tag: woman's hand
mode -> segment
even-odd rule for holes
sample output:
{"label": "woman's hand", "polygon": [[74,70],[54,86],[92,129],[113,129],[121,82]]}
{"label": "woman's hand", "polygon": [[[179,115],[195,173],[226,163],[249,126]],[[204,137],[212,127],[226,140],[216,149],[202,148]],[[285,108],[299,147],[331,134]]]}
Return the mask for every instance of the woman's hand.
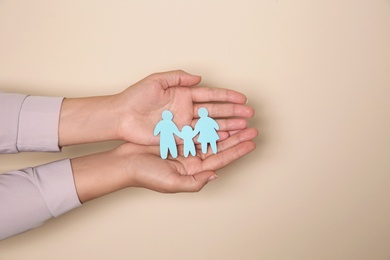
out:
{"label": "woman's hand", "polygon": [[84,202],[117,190],[128,187],[141,187],[160,192],[172,193],[179,192],[192,192],[201,190],[207,183],[217,177],[216,171],[222,168],[249,153],[255,149],[255,144],[252,140],[257,136],[257,130],[253,128],[249,128],[239,132],[218,143],[218,148],[219,152],[216,154],[209,153],[205,155],[198,150],[196,156],[183,157],[182,146],[179,146],[179,156],[175,159],[169,158],[166,160],[162,160],[159,155],[159,147],[126,143],[111,151],[78,158],[71,160],[74,174],[76,189],[81,202]]}
{"label": "woman's hand", "polygon": [[152,134],[155,126],[161,119],[162,112],[167,109],[171,111],[174,116],[173,120],[180,129],[185,125],[194,126],[198,117],[197,112],[200,107],[207,107],[210,116],[217,120],[220,127],[219,134],[222,140],[238,130],[246,129],[247,125],[246,118],[252,117],[254,113],[253,108],[245,105],[247,98],[242,94],[232,90],[215,88],[195,87],[202,79],[198,76],[194,76],[182,71],[171,71],[151,75],[131,86],[121,93],[111,96],[71,99],[65,99],[62,107],[60,123],[60,146],[83,143],[119,139],[135,143],[147,145],[157,145],[159,139]]}
{"label": "woman's hand", "polygon": [[[174,116],[173,120],[180,130],[185,125],[194,126],[198,117],[197,112],[200,107],[206,107],[209,112],[209,116],[217,119],[222,132],[218,133],[224,138],[228,136],[225,132],[240,130],[247,128],[247,123],[245,119],[253,116],[254,112],[253,108],[244,105],[248,99],[242,94],[232,90],[215,88],[195,87],[202,79],[198,76],[194,76],[182,71],[173,71],[169,72],[152,74],[127,89],[117,97],[117,106],[120,117],[118,121],[118,136],[125,140],[140,144],[158,144],[158,137],[153,136],[153,130],[157,122],[161,121],[161,115],[163,111],[167,109],[171,111]],[[239,117],[241,118],[226,119],[230,117]]]}

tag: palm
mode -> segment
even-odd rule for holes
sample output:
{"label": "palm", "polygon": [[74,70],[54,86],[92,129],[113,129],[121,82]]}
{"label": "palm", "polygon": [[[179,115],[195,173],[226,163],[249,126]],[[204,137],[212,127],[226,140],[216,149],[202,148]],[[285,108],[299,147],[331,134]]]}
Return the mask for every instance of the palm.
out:
{"label": "palm", "polygon": [[[192,176],[196,175],[201,167],[203,160],[197,157],[186,158],[180,155],[176,159],[172,159],[162,160],[158,154],[152,153],[146,153],[136,159],[146,163],[142,167],[142,172],[137,179],[136,186],[142,187],[161,192],[169,192],[175,182],[182,176]],[[190,161],[194,163],[192,165]]]}
{"label": "palm", "polygon": [[[191,124],[194,116],[193,112],[194,108],[189,88],[178,87],[174,87],[164,90],[161,86],[149,84],[151,85],[142,86],[142,93],[131,93],[133,102],[127,106],[128,111],[125,115],[131,115],[132,120],[123,119],[123,129],[127,129],[125,135],[125,140],[129,140],[141,144],[158,144],[158,138],[153,135],[154,126],[161,120],[161,115],[164,110],[170,110],[174,116],[173,120],[180,130],[185,125]],[[128,92],[138,92],[137,86]],[[147,99],[141,97],[147,95]]]}
{"label": "palm", "polygon": [[[233,117],[249,117],[253,116],[253,109],[242,104],[246,102],[246,97],[240,93],[231,90],[194,87],[200,82],[200,78],[180,71],[174,71],[172,72],[154,74],[144,79],[127,89],[119,95],[120,119],[117,127],[118,135],[125,140],[140,144],[153,145],[158,144],[159,139],[153,135],[154,128],[161,119],[161,115],[164,110],[170,110],[174,116],[173,120],[180,130],[185,125],[194,125],[197,116],[196,111],[200,106],[204,106],[208,107],[211,116],[220,118]],[[226,119],[218,121],[222,124],[220,131],[232,131],[246,129],[246,120],[237,119]],[[216,101],[219,102],[229,102],[225,104],[212,104]]]}
{"label": "palm", "polygon": [[179,147],[179,155],[176,159],[171,158],[164,160],[160,158],[158,146],[149,146],[137,145],[129,143],[125,144],[123,148],[134,152],[130,152],[135,156],[130,165],[128,171],[134,173],[131,186],[135,186],[142,187],[161,192],[195,191],[201,189],[207,182],[210,177],[214,175],[216,171],[245,155],[253,150],[255,146],[252,140],[257,134],[256,129],[247,129],[222,141],[218,144],[219,154],[214,154],[210,153],[203,155],[200,150],[197,150],[197,156],[184,157],[182,152],[183,148],[181,144]]}

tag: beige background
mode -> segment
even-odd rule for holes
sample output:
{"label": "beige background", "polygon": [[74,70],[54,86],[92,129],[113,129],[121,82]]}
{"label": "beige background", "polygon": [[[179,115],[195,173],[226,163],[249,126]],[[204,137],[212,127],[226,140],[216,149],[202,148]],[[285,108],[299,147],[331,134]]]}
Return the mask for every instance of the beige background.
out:
{"label": "beige background", "polygon": [[[3,91],[72,97],[115,93],[153,72],[180,68],[203,76],[202,85],[235,89],[248,95],[250,104],[256,108],[256,117],[249,123],[260,131],[255,152],[221,171],[219,179],[205,187],[200,193],[167,195],[139,189],[124,190],[89,203],[37,229],[0,242],[0,259],[390,259],[390,0],[315,1],[305,0],[255,0],[141,1],[10,1],[0,0],[0,87]],[[115,147],[116,142],[65,148],[62,154],[40,154],[0,155],[0,172],[39,164],[65,157],[71,157]]]}

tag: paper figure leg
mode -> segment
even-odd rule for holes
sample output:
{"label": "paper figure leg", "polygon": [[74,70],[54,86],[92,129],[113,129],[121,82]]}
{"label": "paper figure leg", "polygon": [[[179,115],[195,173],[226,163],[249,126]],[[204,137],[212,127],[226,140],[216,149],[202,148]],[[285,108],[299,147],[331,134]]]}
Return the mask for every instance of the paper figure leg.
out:
{"label": "paper figure leg", "polygon": [[184,157],[186,157],[187,158],[189,154],[190,151],[188,149],[184,149]]}
{"label": "paper figure leg", "polygon": [[164,146],[165,145],[160,145],[160,155],[162,159],[166,159],[168,156],[168,147]]}
{"label": "paper figure leg", "polygon": [[203,142],[202,144],[201,142],[202,153],[205,154],[207,153],[207,147],[208,143],[207,142]]}
{"label": "paper figure leg", "polygon": [[217,146],[216,142],[213,142],[210,144],[213,152],[215,155],[217,152]]}
{"label": "paper figure leg", "polygon": [[196,156],[196,150],[194,146],[193,146],[191,150],[190,151],[190,152],[192,156]]}
{"label": "paper figure leg", "polygon": [[173,158],[177,158],[178,154],[177,149],[178,148],[174,145],[169,148],[170,154],[171,154]]}
{"label": "paper figure leg", "polygon": [[196,152],[195,145],[192,143],[185,143],[184,146],[184,152],[183,152],[185,157],[188,157],[191,152],[192,157],[193,156],[197,155],[196,154]]}

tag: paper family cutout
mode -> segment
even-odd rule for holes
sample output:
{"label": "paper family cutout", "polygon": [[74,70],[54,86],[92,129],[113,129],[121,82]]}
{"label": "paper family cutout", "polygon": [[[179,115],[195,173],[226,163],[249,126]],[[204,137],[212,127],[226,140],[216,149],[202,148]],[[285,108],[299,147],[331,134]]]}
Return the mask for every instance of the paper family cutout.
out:
{"label": "paper family cutout", "polygon": [[216,131],[219,130],[219,126],[216,121],[208,116],[208,110],[203,107],[198,110],[199,119],[194,129],[189,125],[185,125],[180,132],[173,120],[173,115],[171,111],[167,110],[162,112],[162,120],[158,122],[154,130],[154,136],[160,135],[160,155],[162,159],[166,159],[169,152],[174,159],[178,156],[177,147],[174,134],[183,140],[184,148],[184,156],[188,157],[190,153],[193,156],[197,155],[193,138],[199,134],[197,141],[201,144],[201,149],[203,154],[207,154],[208,145],[210,145],[212,151],[215,155],[217,152],[217,146],[216,141],[220,139]]}

